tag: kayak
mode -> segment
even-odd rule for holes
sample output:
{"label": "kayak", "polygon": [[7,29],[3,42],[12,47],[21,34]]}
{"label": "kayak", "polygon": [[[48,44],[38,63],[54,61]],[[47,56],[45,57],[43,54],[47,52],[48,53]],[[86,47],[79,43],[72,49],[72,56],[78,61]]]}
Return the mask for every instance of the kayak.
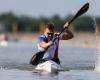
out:
{"label": "kayak", "polygon": [[47,60],[49,61],[46,61],[37,65],[35,69],[38,70],[48,72],[52,73],[50,72],[57,72],[61,70],[62,70],[61,65],[58,64],[51,60]]}

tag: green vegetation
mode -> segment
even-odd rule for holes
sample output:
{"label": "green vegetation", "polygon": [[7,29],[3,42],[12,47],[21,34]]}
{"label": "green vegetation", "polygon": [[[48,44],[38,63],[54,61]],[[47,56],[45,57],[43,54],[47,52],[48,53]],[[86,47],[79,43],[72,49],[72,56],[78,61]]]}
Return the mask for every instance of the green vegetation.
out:
{"label": "green vegetation", "polygon": [[95,28],[95,22],[92,17],[88,16],[84,16],[79,18],[74,22],[74,27],[75,25],[74,30],[78,32],[84,31],[87,32],[94,32]]}
{"label": "green vegetation", "polygon": [[[64,18],[62,18],[58,15],[51,16],[50,18],[48,17],[46,17],[42,16],[38,18],[27,16],[18,16],[11,12],[7,13],[4,13],[0,15],[0,25],[1,23],[3,24],[5,28],[4,29],[8,32],[12,32],[13,30],[13,24],[17,24],[16,25],[17,28],[16,28],[18,32],[37,32],[41,30],[43,26],[43,24],[50,22],[54,23],[56,27],[56,29],[55,27],[56,31],[61,31],[62,28],[65,22],[70,20],[73,16],[74,15],[69,15]],[[100,24],[100,17],[94,17],[97,19],[94,21],[92,17],[88,15],[89,16],[83,16],[79,18],[75,21],[74,20],[73,26],[73,30],[77,32],[84,32],[82,31],[89,32],[93,32],[95,29],[95,21],[98,23],[96,24]]]}

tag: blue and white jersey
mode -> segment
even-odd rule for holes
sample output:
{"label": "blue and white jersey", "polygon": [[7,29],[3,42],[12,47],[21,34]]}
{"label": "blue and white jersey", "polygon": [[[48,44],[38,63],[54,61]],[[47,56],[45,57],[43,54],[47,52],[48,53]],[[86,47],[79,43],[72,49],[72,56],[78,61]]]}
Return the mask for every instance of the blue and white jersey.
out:
{"label": "blue and white jersey", "polygon": [[[47,43],[48,41],[48,39],[44,36],[46,35],[41,35],[38,39],[38,43],[40,42],[43,41]],[[38,45],[38,50],[41,51],[46,50],[40,46],[39,45],[39,44]]]}
{"label": "blue and white jersey", "polygon": [[[58,48],[59,40],[60,39],[56,39],[56,40],[53,45],[50,46],[44,56],[43,59],[47,59],[45,60],[51,59],[55,57],[55,55],[56,53],[58,57],[58,51],[56,49]],[[38,39],[38,43],[40,42],[43,41],[47,43],[48,43],[48,39],[44,36],[46,35],[41,35]],[[40,51],[42,51],[46,49],[42,47],[38,44],[38,49]]]}

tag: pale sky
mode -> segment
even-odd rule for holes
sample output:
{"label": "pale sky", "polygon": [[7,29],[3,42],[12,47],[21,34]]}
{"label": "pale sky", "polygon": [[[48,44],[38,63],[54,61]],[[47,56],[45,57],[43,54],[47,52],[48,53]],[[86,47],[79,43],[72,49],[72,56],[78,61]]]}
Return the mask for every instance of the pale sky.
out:
{"label": "pale sky", "polygon": [[41,16],[45,16],[49,17],[55,14],[57,14],[63,17],[67,15],[68,14],[72,13],[76,13],[80,8],[82,6],[87,2],[91,3],[90,4],[90,8],[87,13],[88,14],[92,15],[96,15],[100,16],[100,0],[0,0],[0,14],[4,12],[8,12],[11,11],[18,15],[25,15],[37,17]]}

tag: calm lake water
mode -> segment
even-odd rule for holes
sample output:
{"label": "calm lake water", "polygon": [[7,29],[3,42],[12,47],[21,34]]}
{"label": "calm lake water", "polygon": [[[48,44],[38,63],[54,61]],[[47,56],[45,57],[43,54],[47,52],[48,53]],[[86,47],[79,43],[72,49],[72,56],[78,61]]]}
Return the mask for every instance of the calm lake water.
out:
{"label": "calm lake water", "polygon": [[[57,74],[47,74],[43,72],[35,72],[34,68],[35,67],[31,65],[30,66],[29,61],[32,56],[37,50],[36,45],[36,41],[34,40],[32,46],[32,42],[19,41],[17,42],[9,42],[8,47],[0,47],[0,79],[3,80],[100,80],[100,73],[96,71],[93,71],[93,70],[95,66],[95,48],[89,48],[75,47],[74,45],[76,44],[72,44],[73,46],[67,46],[64,41],[64,43],[61,42],[60,45],[59,51],[59,55],[61,62],[62,67],[66,70],[61,72],[60,72]],[[65,71],[69,69],[71,70],[69,71]]]}

